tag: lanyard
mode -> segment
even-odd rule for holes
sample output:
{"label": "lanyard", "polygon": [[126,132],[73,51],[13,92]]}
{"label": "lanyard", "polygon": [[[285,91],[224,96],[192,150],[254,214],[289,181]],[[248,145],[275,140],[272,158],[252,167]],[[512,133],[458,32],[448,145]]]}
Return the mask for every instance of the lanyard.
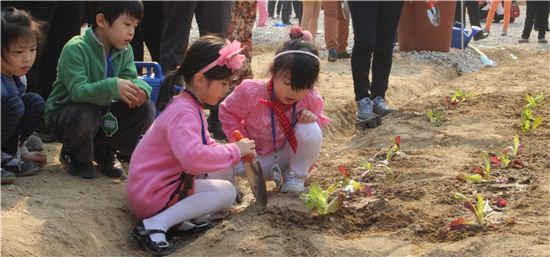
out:
{"label": "lanyard", "polygon": [[111,50],[107,56],[106,55],[107,71],[107,77],[112,77],[114,72],[113,73],[112,60],[112,52]]}
{"label": "lanyard", "polygon": [[[207,144],[206,135],[206,134],[203,121],[202,114],[201,110],[199,108],[198,112],[200,117],[201,127],[201,131],[202,141],[205,146]],[[200,104],[200,102],[196,96],[190,91],[186,89],[184,89],[185,92],[192,96],[192,97],[196,102]]]}
{"label": "lanyard", "polygon": [[[273,108],[269,108],[271,109],[271,121],[272,139],[273,145],[275,152],[275,162],[277,162],[277,156],[276,137],[276,130],[275,123],[274,112]],[[295,119],[296,107],[296,103],[294,103],[292,109],[292,118],[291,123],[293,127],[296,123]],[[273,102],[275,102],[274,90],[274,86],[272,85],[271,89],[271,93],[270,100]]]}

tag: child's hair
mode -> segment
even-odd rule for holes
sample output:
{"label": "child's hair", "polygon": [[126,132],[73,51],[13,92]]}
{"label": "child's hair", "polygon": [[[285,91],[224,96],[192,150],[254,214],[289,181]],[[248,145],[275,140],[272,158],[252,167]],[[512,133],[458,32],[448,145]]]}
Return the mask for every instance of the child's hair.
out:
{"label": "child's hair", "polygon": [[92,26],[94,32],[97,26],[96,21],[96,15],[100,13],[104,15],[106,21],[110,26],[121,14],[127,14],[132,17],[138,20],[142,20],[143,16],[143,3],[139,0],[134,0],[132,1],[91,1],[89,6],[90,10],[90,23]]}
{"label": "child's hair", "polygon": [[[291,54],[284,54],[276,57],[271,67],[270,72],[273,77],[280,75],[284,72],[289,71],[291,78],[291,88],[294,90],[311,89],[317,81],[320,69],[320,64],[319,59],[306,54],[293,53]],[[295,50],[308,52],[318,57],[318,49],[311,40],[312,37],[310,31],[302,31],[301,27],[294,26],[290,32],[290,40],[284,43],[282,47],[277,50],[276,54],[279,54],[285,51]]]}
{"label": "child's hair", "polygon": [[7,7],[1,10],[2,19],[1,20],[1,45],[2,51],[1,55],[4,60],[4,50],[8,50],[11,44],[20,40],[30,40],[36,42],[37,45],[41,43],[42,37],[42,33],[41,29],[43,24],[40,22],[34,20],[31,14],[26,11],[17,9],[13,7]]}
{"label": "child's hair", "polygon": [[[160,90],[156,105],[158,110],[162,111],[166,106],[173,95],[175,90],[173,86],[177,85],[184,86],[184,82],[188,85],[191,81],[196,73],[218,59],[220,50],[226,45],[225,39],[217,35],[208,35],[200,38],[190,46],[186,53],[183,61],[177,70],[170,73],[165,77]],[[233,71],[226,66],[221,66],[217,65],[204,73],[204,76],[209,80],[223,80],[233,75]]]}

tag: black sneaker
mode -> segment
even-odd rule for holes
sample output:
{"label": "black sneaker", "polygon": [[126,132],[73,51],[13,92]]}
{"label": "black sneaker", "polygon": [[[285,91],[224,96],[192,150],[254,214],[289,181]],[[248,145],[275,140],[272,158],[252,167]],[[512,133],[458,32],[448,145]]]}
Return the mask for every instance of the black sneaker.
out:
{"label": "black sneaker", "polygon": [[338,57],[338,54],[335,48],[331,48],[329,51],[328,60],[329,62],[333,62],[337,61]]}
{"label": "black sneaker", "polygon": [[93,178],[97,177],[97,171],[93,166],[91,162],[83,163],[78,162],[76,159],[62,148],[59,159],[64,166],[68,173],[73,176],[78,176],[84,178]]}
{"label": "black sneaker", "polygon": [[0,184],[4,185],[5,184],[11,184],[15,181],[16,177],[16,175],[12,172],[2,169],[1,168],[1,173]]}
{"label": "black sneaker", "polygon": [[345,51],[339,52],[337,53],[338,57],[338,59],[346,59],[351,58],[351,54],[344,50]]}
{"label": "black sneaker", "polygon": [[114,153],[116,152],[106,147],[97,146],[95,147],[94,158],[99,168],[100,172],[109,177],[114,178],[120,178],[124,174],[123,170],[115,167],[115,156]]}

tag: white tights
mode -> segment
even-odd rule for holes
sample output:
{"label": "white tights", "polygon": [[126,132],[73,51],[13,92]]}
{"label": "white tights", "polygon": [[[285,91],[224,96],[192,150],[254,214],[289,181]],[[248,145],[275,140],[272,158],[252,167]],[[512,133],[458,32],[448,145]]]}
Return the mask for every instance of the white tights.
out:
{"label": "white tights", "polygon": [[[195,193],[185,198],[158,214],[149,218],[143,220],[144,225],[146,230],[155,229],[166,231],[173,226],[183,222],[183,227],[188,226],[184,222],[204,215],[222,210],[230,209],[236,197],[236,192],[234,187],[229,181],[210,179],[208,180],[198,179],[195,182]],[[166,241],[165,235],[160,233],[150,234],[151,239],[156,242]]]}
{"label": "white tights", "polygon": [[[280,149],[277,152],[277,163],[285,175],[289,175],[300,178],[305,178],[313,164],[318,160],[320,152],[322,140],[322,130],[316,122],[311,123],[297,123],[295,130],[298,146],[296,154],[292,151],[288,142]],[[262,167],[264,177],[268,180],[273,180],[271,172],[275,164],[275,152],[265,155],[258,155],[256,159]],[[227,170],[213,173],[209,173],[208,178],[223,179],[233,181],[235,170]],[[242,177],[245,177],[243,164],[241,163],[236,166],[236,174]]]}

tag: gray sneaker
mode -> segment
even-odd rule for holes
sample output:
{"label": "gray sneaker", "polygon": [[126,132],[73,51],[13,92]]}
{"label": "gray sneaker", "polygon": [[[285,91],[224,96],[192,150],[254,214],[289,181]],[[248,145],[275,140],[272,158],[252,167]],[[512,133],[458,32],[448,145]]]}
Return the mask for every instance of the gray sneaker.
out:
{"label": "gray sneaker", "polygon": [[391,113],[393,110],[387,107],[383,98],[379,96],[373,100],[373,112],[383,117]]}
{"label": "gray sneaker", "polygon": [[368,98],[364,98],[357,101],[357,119],[362,120],[368,120],[373,118],[376,116],[373,112],[373,102]]}
{"label": "gray sneaker", "polygon": [[362,130],[366,128],[373,128],[381,125],[381,121],[380,117],[373,112],[373,102],[368,98],[364,98],[357,101],[357,111],[356,124],[358,129]]}

